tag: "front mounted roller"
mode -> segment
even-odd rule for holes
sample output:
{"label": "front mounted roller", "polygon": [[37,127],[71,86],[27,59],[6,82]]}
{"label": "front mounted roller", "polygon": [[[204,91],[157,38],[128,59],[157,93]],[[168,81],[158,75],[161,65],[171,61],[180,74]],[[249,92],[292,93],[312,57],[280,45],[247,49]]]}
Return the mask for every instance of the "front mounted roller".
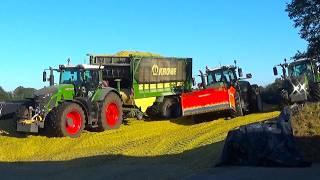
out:
{"label": "front mounted roller", "polygon": [[120,98],[116,93],[112,92],[111,92],[106,96],[101,108],[100,118],[98,120],[98,129],[99,131],[103,131],[112,129],[116,129],[119,128],[122,123],[123,119],[122,103]]}

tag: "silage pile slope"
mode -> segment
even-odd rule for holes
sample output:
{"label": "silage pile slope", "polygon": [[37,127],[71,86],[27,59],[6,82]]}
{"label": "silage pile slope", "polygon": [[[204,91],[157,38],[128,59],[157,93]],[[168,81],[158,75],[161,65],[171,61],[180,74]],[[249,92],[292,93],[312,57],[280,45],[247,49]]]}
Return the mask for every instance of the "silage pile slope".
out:
{"label": "silage pile slope", "polygon": [[306,159],[307,160],[313,162],[320,162],[320,153],[319,155],[320,147],[320,103],[308,103],[302,107],[299,111],[294,113],[292,120],[292,124],[293,132],[299,147]]}
{"label": "silage pile slope", "polygon": [[[228,121],[222,119],[195,124],[189,119],[184,119],[156,121],[146,121],[130,120],[127,125],[122,125],[120,129],[98,133],[94,132],[84,132],[81,137],[76,139],[66,138],[52,138],[36,135],[30,135],[26,137],[13,133],[12,130],[8,132],[2,131],[0,137],[0,161],[4,162],[27,161],[36,161],[67,160],[83,157],[88,157],[100,155],[116,155],[120,154],[126,156],[141,157],[158,156],[172,154],[178,154],[182,152],[218,142],[224,140],[229,130],[236,128],[242,125],[265,120],[278,116],[279,112],[270,112],[272,113],[254,114],[243,117],[239,117]],[[0,128],[8,126],[8,121],[0,121]]]}

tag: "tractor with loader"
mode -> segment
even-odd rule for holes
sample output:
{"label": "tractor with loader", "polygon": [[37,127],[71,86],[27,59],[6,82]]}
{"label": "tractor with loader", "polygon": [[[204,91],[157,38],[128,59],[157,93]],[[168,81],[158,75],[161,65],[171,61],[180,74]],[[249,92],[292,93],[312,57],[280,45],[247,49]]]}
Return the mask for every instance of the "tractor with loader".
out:
{"label": "tractor with loader", "polygon": [[282,106],[291,105],[295,103],[316,102],[320,101],[320,67],[319,60],[314,59],[310,58],[304,58],[302,59],[297,59],[292,62],[288,63],[286,59],[284,63],[278,65],[273,68],[273,72],[276,77],[279,73],[278,72],[277,66],[281,68],[282,72],[281,77],[283,81],[282,86],[280,89],[281,103]]}

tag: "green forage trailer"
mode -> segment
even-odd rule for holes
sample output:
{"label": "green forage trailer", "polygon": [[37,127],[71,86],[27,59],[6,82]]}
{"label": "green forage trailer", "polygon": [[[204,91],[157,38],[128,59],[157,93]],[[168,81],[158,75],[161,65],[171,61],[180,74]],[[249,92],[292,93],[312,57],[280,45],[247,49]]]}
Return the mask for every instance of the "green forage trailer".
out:
{"label": "green forage trailer", "polygon": [[[120,94],[123,102],[123,108],[125,116],[134,116],[140,119],[145,112],[151,117],[156,115],[160,117],[167,117],[158,114],[166,115],[178,102],[178,96],[182,93],[191,91],[193,82],[192,75],[192,58],[153,57],[141,57],[133,56],[125,57],[92,55],[90,58],[90,65],[105,66],[102,75],[103,80],[111,87],[116,88]],[[152,112],[155,110],[150,108],[153,104],[158,104],[158,112]],[[168,104],[165,100],[169,97],[177,97],[169,99],[176,99]]]}

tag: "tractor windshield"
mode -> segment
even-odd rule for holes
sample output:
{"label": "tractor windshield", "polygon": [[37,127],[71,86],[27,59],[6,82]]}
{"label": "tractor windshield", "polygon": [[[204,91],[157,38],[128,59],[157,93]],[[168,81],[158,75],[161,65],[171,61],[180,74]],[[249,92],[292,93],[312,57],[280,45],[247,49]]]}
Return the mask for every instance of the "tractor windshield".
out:
{"label": "tractor windshield", "polygon": [[73,84],[77,86],[86,86],[87,90],[91,90],[97,87],[99,83],[99,73],[97,70],[93,69],[87,69],[71,68],[68,68],[61,70],[60,79],[60,84]]}
{"label": "tractor windshield", "polygon": [[312,66],[310,62],[311,61],[304,61],[300,63],[295,63],[289,66],[288,68],[289,76],[294,77],[299,77],[305,74],[308,76],[311,76],[312,74]]}
{"label": "tractor windshield", "polygon": [[81,79],[80,72],[78,68],[72,68],[68,69],[64,69],[61,71],[60,78],[60,84],[79,84],[81,83]]}
{"label": "tractor windshield", "polygon": [[218,83],[224,83],[224,82],[229,84],[230,83],[235,81],[236,79],[236,75],[234,69],[221,69],[217,70],[208,72],[208,76],[207,81],[208,81],[208,85],[210,85]]}

